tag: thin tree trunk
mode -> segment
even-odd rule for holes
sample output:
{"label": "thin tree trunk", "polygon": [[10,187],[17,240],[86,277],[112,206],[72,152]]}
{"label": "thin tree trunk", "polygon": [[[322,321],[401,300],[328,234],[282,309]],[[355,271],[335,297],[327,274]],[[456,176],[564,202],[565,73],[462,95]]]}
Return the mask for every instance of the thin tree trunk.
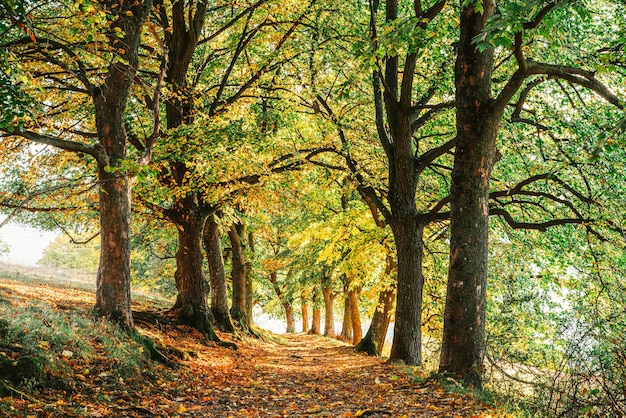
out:
{"label": "thin tree trunk", "polygon": [[493,65],[493,49],[489,48],[481,53],[472,40],[483,31],[486,22],[495,10],[495,1],[483,1],[483,11],[479,14],[472,5],[462,6],[460,24],[461,31],[455,71],[457,124],[457,141],[451,181],[450,202],[450,262],[444,318],[444,329],[439,371],[451,373],[463,380],[464,384],[482,388],[482,368],[484,357],[484,339],[487,275],[488,247],[489,182],[495,154],[495,143],[502,110],[494,107],[491,97],[491,77]]}
{"label": "thin tree trunk", "polygon": [[319,290],[315,287],[313,291],[312,302],[313,306],[312,311],[312,320],[311,327],[308,334],[319,335],[321,332],[321,309],[319,303]]}
{"label": "thin tree trunk", "polygon": [[[252,260],[248,260],[246,264],[245,274],[246,278],[246,316],[250,325],[253,325],[253,318],[254,296],[254,284],[252,274]],[[252,232],[248,232],[248,243],[251,257],[254,257],[255,253],[254,236]]]}
{"label": "thin tree trunk", "polygon": [[347,293],[344,293],[343,302],[343,319],[341,322],[341,332],[339,335],[339,340],[347,342],[352,340],[352,310],[350,307],[350,299]]}
{"label": "thin tree trunk", "polygon": [[246,313],[246,281],[244,248],[241,242],[241,231],[244,225],[239,224],[230,226],[228,234],[230,239],[232,251],[232,268],[231,272],[232,290],[232,296],[231,317],[245,330],[249,330],[250,326]]}
{"label": "thin tree trunk", "polygon": [[307,296],[305,292],[302,292],[301,297],[301,305],[302,327],[302,332],[304,333],[308,332],[309,328],[309,313]]}
{"label": "thin tree trunk", "polygon": [[278,275],[276,271],[270,272],[270,277],[269,279],[272,284],[276,294],[280,301],[285,311],[285,313],[287,328],[286,333],[296,333],[295,327],[294,308],[293,310],[292,302],[285,297],[285,293],[278,282]]}
{"label": "thin tree trunk", "polygon": [[222,238],[218,223],[216,221],[216,215],[211,215],[205,224],[203,235],[203,240],[209,269],[211,294],[211,310],[216,325],[220,330],[232,333],[235,329],[230,314],[228,304],[228,295],[222,249]]}
{"label": "thin tree trunk", "polygon": [[324,336],[335,338],[336,336],[336,332],[334,326],[334,303],[335,295],[332,290],[329,277],[323,276],[322,279],[322,292],[324,303],[324,311],[325,316],[324,321]]}
{"label": "thin tree trunk", "polygon": [[353,340],[353,329],[352,320],[351,313],[352,315],[351,302],[352,302],[348,294],[347,287],[348,286],[344,286],[344,310],[342,324],[342,329],[340,334],[339,339],[343,341],[348,342]]}
{"label": "thin tree trunk", "polygon": [[359,309],[359,299],[360,289],[356,288],[357,289],[351,289],[348,294],[348,299],[350,300],[349,307],[351,311],[350,316],[351,316],[352,334],[352,344],[355,345],[362,340],[363,335]]}

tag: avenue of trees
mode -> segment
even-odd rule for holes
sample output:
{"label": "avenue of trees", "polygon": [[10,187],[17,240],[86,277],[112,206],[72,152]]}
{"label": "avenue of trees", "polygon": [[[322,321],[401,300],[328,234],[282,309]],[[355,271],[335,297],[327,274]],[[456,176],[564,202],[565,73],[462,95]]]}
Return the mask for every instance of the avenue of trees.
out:
{"label": "avenue of trees", "polygon": [[[259,337],[252,314],[256,306],[285,318],[287,332],[308,332],[341,338],[363,352],[439,372],[473,388],[488,388],[521,397],[538,412],[565,416],[626,414],[626,305],[624,216],[626,103],[626,3],[622,0],[460,0],[379,0],[336,2],[324,0],[235,0],[222,2],[151,0],[7,1],[0,3],[0,205],[9,217],[62,231],[66,237],[48,252],[48,262],[79,267],[76,260],[60,261],[68,245],[89,245],[88,255],[99,249],[94,312],[134,334],[130,283],[153,288],[176,297],[171,310],[177,320],[200,331],[207,340],[223,344],[215,331]],[[388,352],[384,347],[388,326],[393,322],[393,340]]]}

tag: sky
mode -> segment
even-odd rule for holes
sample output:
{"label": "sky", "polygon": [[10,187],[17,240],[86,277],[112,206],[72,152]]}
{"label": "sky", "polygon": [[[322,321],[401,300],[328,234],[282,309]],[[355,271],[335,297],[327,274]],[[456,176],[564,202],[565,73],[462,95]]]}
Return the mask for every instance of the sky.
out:
{"label": "sky", "polygon": [[[11,222],[0,229],[0,242],[9,248],[9,252],[0,254],[0,262],[20,265],[32,267],[37,265],[37,263],[42,256],[44,250],[48,245],[52,241],[58,236],[58,232],[54,232],[44,231],[14,222]],[[4,215],[0,215],[0,223],[7,217]]]}

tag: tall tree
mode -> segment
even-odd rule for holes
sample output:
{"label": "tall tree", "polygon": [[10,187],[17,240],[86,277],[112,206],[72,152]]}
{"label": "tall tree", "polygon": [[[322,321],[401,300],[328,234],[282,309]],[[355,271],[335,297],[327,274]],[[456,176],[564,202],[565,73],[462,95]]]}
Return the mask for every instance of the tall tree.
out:
{"label": "tall tree", "polygon": [[[542,76],[580,86],[593,92],[618,108],[623,109],[623,102],[595,77],[595,72],[572,66],[540,62],[526,58],[532,32],[540,26],[548,16],[560,7],[568,6],[568,2],[527,2],[532,14],[526,19],[515,13],[519,5],[501,5],[503,9],[498,11],[495,0],[471,2],[462,1],[460,11],[460,34],[455,69],[456,113],[457,140],[450,192],[450,264],[448,278],[443,340],[439,370],[449,372],[463,379],[465,383],[481,388],[484,351],[485,311],[487,282],[489,191],[492,168],[498,158],[496,144],[499,128],[507,107],[516,94],[524,87],[527,79]],[[495,61],[494,47],[488,43],[509,37],[515,63],[505,67]],[[501,86],[493,76],[496,67],[511,69]],[[511,24],[511,33],[503,33],[498,29],[504,21]],[[500,90],[494,98],[491,92],[498,86]],[[530,82],[528,91],[540,84]]]}
{"label": "tall tree", "polygon": [[[153,5],[151,0],[132,3],[128,2],[102,1],[81,5],[52,2],[31,12],[31,19],[38,38],[27,36],[2,45],[2,49],[10,49],[21,59],[41,64],[40,69],[34,72],[34,77],[54,90],[76,97],[76,103],[86,103],[92,110],[93,122],[83,121],[78,130],[36,121],[23,121],[20,127],[3,125],[0,129],[34,142],[56,147],[62,150],[90,155],[96,161],[100,195],[99,207],[102,242],[99,268],[96,281],[96,300],[94,311],[128,328],[134,328],[130,307],[130,246],[131,178],[123,165],[127,156],[128,136],[125,128],[126,108],[139,63],[138,49],[144,24]],[[68,102],[62,99],[42,102],[42,112],[35,118],[40,119],[66,109]],[[107,69],[103,72],[93,71],[94,63],[87,60],[93,60]],[[51,15],[63,18],[52,20],[57,27],[48,27]],[[88,131],[95,126],[94,134]],[[74,40],[75,35],[83,38]]]}

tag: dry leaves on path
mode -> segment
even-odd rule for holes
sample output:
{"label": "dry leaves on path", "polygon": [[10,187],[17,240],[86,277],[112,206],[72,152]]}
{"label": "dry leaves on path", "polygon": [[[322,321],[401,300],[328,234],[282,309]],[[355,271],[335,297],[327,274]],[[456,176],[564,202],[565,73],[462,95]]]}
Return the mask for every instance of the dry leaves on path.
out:
{"label": "dry leaves on path", "polygon": [[[466,394],[446,393],[436,380],[423,380],[417,383],[412,368],[386,363],[384,359],[355,354],[352,347],[332,339],[319,336],[298,334],[275,336],[270,334],[265,341],[248,338],[236,342],[240,348],[235,351],[202,342],[200,335],[193,329],[168,325],[153,326],[140,323],[139,331],[167,349],[184,354],[177,368],[169,369],[161,365],[152,365],[134,378],[125,379],[112,372],[117,361],[99,347],[96,332],[93,341],[84,342],[94,346],[98,357],[89,362],[89,368],[66,353],[58,357],[74,369],[67,382],[59,387],[36,391],[24,397],[1,398],[0,406],[9,416],[30,417],[325,417],[477,417],[501,416],[488,406]],[[4,296],[20,303],[28,300],[58,308],[71,303],[83,310],[90,305],[92,296],[89,292],[56,288],[48,284],[23,286],[17,282],[0,281],[0,289]],[[228,341],[228,334],[219,334]]]}

